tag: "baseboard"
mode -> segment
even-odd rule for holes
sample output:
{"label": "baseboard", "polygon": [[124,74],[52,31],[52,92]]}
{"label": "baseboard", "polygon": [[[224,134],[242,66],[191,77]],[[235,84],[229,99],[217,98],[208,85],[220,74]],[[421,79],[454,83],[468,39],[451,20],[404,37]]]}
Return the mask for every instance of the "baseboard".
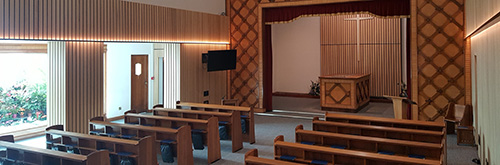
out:
{"label": "baseboard", "polygon": [[273,96],[279,96],[292,97],[309,98],[318,98],[319,100],[320,96],[316,96],[310,95],[306,93],[301,93],[285,92],[275,92],[274,91]]}

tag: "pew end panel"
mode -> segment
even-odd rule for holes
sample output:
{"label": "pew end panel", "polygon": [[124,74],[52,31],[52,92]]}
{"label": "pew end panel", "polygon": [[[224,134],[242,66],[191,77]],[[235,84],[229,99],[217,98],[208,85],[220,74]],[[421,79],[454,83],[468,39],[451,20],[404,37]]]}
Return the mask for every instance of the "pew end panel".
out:
{"label": "pew end panel", "polygon": [[252,149],[246,152],[244,157],[245,159],[251,156],[258,157],[258,150],[256,149]]}
{"label": "pew end panel", "polygon": [[252,149],[245,153],[244,162],[245,160],[245,165],[302,165],[302,164],[285,161],[276,160],[272,159],[259,158],[258,155],[258,150],[256,149]]}
{"label": "pew end panel", "polygon": [[[110,164],[109,155],[109,151],[105,150],[99,150],[99,151],[91,153],[88,156],[87,163],[90,165],[101,165]],[[67,163],[62,163],[65,164]]]}
{"label": "pew end panel", "polygon": [[52,125],[54,126],[50,126],[46,128],[46,132],[48,130],[59,130],[64,131],[64,126],[62,125]]}
{"label": "pew end panel", "polygon": [[0,136],[0,141],[3,141],[10,142],[14,143],[14,136],[12,135],[3,135],[5,136]]}
{"label": "pew end panel", "polygon": [[231,137],[230,138],[232,142],[232,152],[234,153],[243,148],[243,138],[241,122],[241,118],[240,113],[234,112],[235,111],[231,112],[231,116],[229,120],[230,120],[230,126],[229,124],[230,129],[228,129],[230,132]]}
{"label": "pew end panel", "polygon": [[220,141],[218,125],[218,118],[216,117],[212,117],[206,121],[208,121],[208,122],[206,130],[207,130],[206,136],[208,151],[208,163],[210,164],[220,159],[221,159],[221,154]]}
{"label": "pew end panel", "polygon": [[191,131],[191,127],[188,125],[180,127],[176,135],[177,144],[176,151],[177,160],[179,165],[182,164],[190,165],[194,164],[193,155],[192,144]]}

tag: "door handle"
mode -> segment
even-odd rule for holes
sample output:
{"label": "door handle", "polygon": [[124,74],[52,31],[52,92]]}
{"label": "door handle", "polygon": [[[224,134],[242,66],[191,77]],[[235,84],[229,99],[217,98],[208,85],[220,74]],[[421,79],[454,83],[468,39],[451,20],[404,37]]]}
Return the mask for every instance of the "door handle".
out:
{"label": "door handle", "polygon": [[144,82],[146,86],[148,83],[148,81],[147,81]]}

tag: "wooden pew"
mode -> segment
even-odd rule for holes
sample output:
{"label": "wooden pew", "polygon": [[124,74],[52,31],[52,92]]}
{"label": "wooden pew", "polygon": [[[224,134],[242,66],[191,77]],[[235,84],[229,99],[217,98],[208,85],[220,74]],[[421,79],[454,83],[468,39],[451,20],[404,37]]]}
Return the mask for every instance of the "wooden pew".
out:
{"label": "wooden pew", "polygon": [[235,152],[243,148],[242,134],[240,117],[240,113],[235,112],[227,113],[218,112],[204,111],[197,111],[176,109],[157,108],[152,110],[154,115],[160,116],[179,117],[184,118],[201,119],[206,120],[212,117],[217,117],[219,122],[222,123],[228,127],[229,133],[228,132],[229,137],[232,142],[232,152]]}
{"label": "wooden pew", "polygon": [[367,116],[351,115],[325,112],[325,121],[331,121],[358,124],[368,125],[381,126],[399,128],[416,129],[420,130],[439,131],[439,132],[446,131],[444,122],[439,122],[423,121],[413,120],[397,119],[389,118],[373,117]]}
{"label": "wooden pew", "polygon": [[437,165],[441,163],[436,160],[430,160],[397,156],[366,152],[341,149],[295,143],[285,142],[283,135],[280,135],[275,138],[274,143],[274,149],[275,159],[279,159],[290,160],[296,162],[311,164],[327,163],[330,164],[355,164],[359,165],[382,164],[404,164],[427,165]]}
{"label": "wooden pew", "polygon": [[236,106],[223,105],[213,104],[190,103],[186,102],[178,102],[176,106],[177,106],[177,109],[181,109],[202,110],[207,111],[226,112],[230,112],[234,111],[240,113],[241,118],[245,120],[247,124],[246,127],[246,133],[241,136],[243,136],[243,140],[244,142],[248,142],[251,144],[255,143],[255,125],[254,112],[253,108],[248,107]]}
{"label": "wooden pew", "polygon": [[139,140],[132,140],[120,139],[108,137],[92,135],[70,132],[66,132],[61,130],[61,124],[56,126],[48,127],[46,130],[46,134],[47,148],[50,148],[54,146],[72,146],[78,148],[82,152],[94,152],[102,149],[106,149],[110,151],[109,154],[118,156],[121,154],[130,154],[126,157],[130,157],[135,160],[135,164],[156,165],[157,161],[156,154],[150,153],[152,152],[153,138],[149,136],[143,138]]}
{"label": "wooden pew", "polygon": [[298,125],[295,130],[296,142],[299,143],[337,148],[342,148],[350,150],[354,150],[378,153],[379,152],[391,152],[396,155],[405,156],[425,156],[425,159],[436,160],[442,162],[444,154],[442,152],[445,144],[437,144],[402,140],[390,139],[373,137],[369,137],[353,135],[315,131],[303,130],[303,125]]}
{"label": "wooden pew", "polygon": [[356,135],[375,137],[394,139],[413,141],[432,143],[439,144],[446,144],[443,140],[446,135],[444,131],[440,132],[436,131],[420,130],[401,128],[387,127],[382,126],[366,125],[357,124],[341,122],[321,121],[318,117],[314,117],[313,122],[313,131],[319,131],[336,133]]}
{"label": "wooden pew", "polygon": [[284,161],[271,159],[267,159],[258,157],[258,150],[256,149],[252,149],[246,153],[244,158],[245,160],[245,165],[301,165],[303,164]]}
{"label": "wooden pew", "polygon": [[175,154],[174,154],[177,158],[177,164],[181,164],[190,165],[194,164],[193,159],[192,143],[191,134],[191,129],[189,125],[184,125],[177,129],[166,128],[136,125],[115,123],[108,122],[102,117],[97,117],[90,119],[89,126],[90,132],[94,132],[100,134],[109,134],[107,133],[131,136],[132,135],[134,139],[139,138],[150,136],[155,140],[155,146],[152,153],[161,154],[161,150],[160,146],[162,141],[172,141],[168,143],[175,145],[173,149]]}
{"label": "wooden pew", "polygon": [[336,133],[356,135],[375,137],[394,139],[422,142],[441,144],[444,146],[442,151],[444,155],[443,165],[447,163],[446,130],[443,128],[441,132],[437,131],[422,130],[390,127],[369,125],[357,124],[341,122],[326,121],[322,121],[317,117],[313,117],[313,131],[319,131]]}
{"label": "wooden pew", "polygon": [[196,131],[201,132],[204,136],[204,143],[207,147],[208,157],[208,163],[212,163],[220,159],[221,157],[220,141],[218,127],[218,121],[217,117],[212,117],[207,120],[195,119],[184,118],[174,117],[158,116],[138,114],[132,113],[126,113],[124,116],[125,123],[134,124],[155,126],[156,127],[177,128],[182,126],[187,125],[191,126],[192,131]]}
{"label": "wooden pew", "polygon": [[74,154],[65,152],[46,149],[42,149],[20,144],[16,144],[12,142],[4,141],[0,141],[0,147],[6,148],[5,156],[0,157],[1,160],[10,160],[29,165],[36,165],[47,164],[46,161],[57,162],[62,165],[70,164],[75,165],[110,165],[109,156],[109,152],[105,150],[96,151],[90,152],[82,152],[82,154]]}

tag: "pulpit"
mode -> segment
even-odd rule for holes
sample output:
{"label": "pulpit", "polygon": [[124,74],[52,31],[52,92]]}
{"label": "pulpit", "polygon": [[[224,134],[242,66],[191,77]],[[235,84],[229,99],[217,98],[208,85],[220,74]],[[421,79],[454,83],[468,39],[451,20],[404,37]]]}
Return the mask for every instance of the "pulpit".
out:
{"label": "pulpit", "polygon": [[407,97],[391,96],[384,95],[384,97],[389,98],[391,99],[393,103],[394,117],[397,119],[408,119],[408,104],[406,103],[410,102],[407,100]]}
{"label": "pulpit", "polygon": [[358,111],[369,103],[370,95],[369,91],[370,81],[370,74],[333,74],[335,75],[321,76],[319,77],[320,81],[320,92],[321,104],[322,110],[329,110],[349,112],[356,112]]}

